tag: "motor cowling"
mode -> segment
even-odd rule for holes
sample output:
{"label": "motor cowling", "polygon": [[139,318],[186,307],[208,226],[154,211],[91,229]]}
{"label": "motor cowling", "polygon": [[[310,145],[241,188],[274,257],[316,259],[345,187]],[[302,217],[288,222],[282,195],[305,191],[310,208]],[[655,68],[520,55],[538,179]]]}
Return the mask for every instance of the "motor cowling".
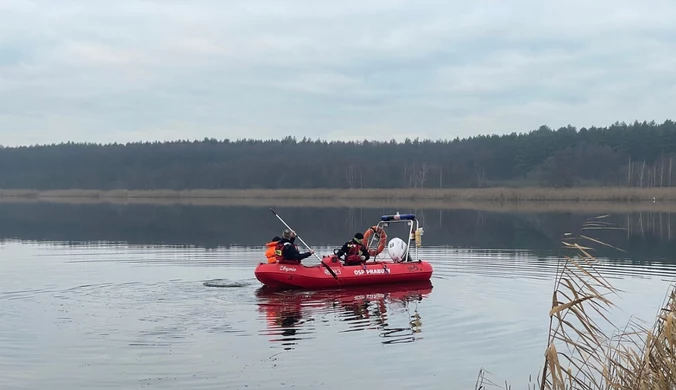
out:
{"label": "motor cowling", "polygon": [[407,245],[401,238],[395,237],[390,240],[387,247],[390,258],[395,262],[401,262],[404,260],[407,249]]}

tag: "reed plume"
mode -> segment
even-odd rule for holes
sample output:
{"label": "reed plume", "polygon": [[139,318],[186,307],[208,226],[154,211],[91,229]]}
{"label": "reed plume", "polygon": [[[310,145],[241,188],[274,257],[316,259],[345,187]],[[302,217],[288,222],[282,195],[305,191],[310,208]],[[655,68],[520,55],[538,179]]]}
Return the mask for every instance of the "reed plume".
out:
{"label": "reed plume", "polygon": [[[590,232],[605,230],[621,230],[622,228],[605,221],[608,215],[587,219],[576,235],[567,233],[562,241],[564,253],[558,263],[549,315],[550,323],[543,367],[537,379],[537,385],[530,383],[527,388],[546,390],[659,390],[676,389],[676,313],[676,286],[672,284],[651,328],[644,327],[633,317],[623,329],[618,329],[606,316],[614,306],[609,297],[618,292],[594,267],[599,262],[592,254],[598,246],[621,250],[595,237]],[[485,371],[481,369],[475,389],[485,388]],[[604,328],[614,330],[611,336],[605,335]]]}

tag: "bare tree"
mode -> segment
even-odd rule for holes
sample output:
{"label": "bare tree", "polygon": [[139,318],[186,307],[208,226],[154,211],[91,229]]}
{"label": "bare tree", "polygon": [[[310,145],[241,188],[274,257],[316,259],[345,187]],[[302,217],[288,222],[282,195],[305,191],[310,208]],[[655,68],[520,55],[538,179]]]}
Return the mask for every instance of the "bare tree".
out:
{"label": "bare tree", "polygon": [[410,187],[410,174],[408,164],[409,163],[405,162],[403,168],[403,182],[404,186],[406,186],[408,182],[408,187]]}
{"label": "bare tree", "polygon": [[645,160],[644,160],[641,168],[640,177],[640,187],[643,187],[644,172],[645,168]]}
{"label": "bare tree", "polygon": [[350,164],[346,169],[346,177],[349,188],[354,188],[356,180],[355,175],[354,169],[354,165]]}
{"label": "bare tree", "polygon": [[417,169],[417,165],[418,164],[414,163],[408,167],[408,187],[411,188],[417,188],[418,182],[418,175],[419,173]]}
{"label": "bare tree", "polygon": [[628,186],[631,186],[631,182],[632,166],[631,157],[629,157],[628,166],[628,173],[627,182]]}
{"label": "bare tree", "polygon": [[418,182],[420,188],[424,188],[424,185],[427,180],[427,176],[429,169],[429,165],[426,163],[422,163],[419,170],[416,172],[418,172],[417,179],[417,184]]}
{"label": "bare tree", "polygon": [[441,166],[439,172],[439,188],[443,188],[443,166]]}
{"label": "bare tree", "polygon": [[477,182],[477,186],[482,188],[485,182],[485,170],[486,169],[482,168],[477,171],[476,170]]}

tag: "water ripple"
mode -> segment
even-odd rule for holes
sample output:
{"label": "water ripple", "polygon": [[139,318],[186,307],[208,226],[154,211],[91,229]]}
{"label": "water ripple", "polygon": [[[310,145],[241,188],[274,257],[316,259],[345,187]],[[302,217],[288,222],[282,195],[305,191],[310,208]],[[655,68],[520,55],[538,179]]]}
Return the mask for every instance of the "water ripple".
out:
{"label": "water ripple", "polygon": [[[451,382],[470,389],[480,367],[499,372],[512,383],[520,383],[539,368],[547,331],[552,284],[559,260],[554,253],[510,250],[431,247],[421,249],[421,257],[434,265],[432,282],[389,286],[366,286],[341,290],[309,291],[275,291],[261,287],[252,272],[257,263],[264,260],[264,248],[218,248],[214,250],[165,246],[132,246],[123,244],[67,246],[9,242],[4,245],[0,282],[0,373],[0,388],[40,389],[45,382],[57,388],[128,388],[159,386],[169,389],[275,388],[358,387],[361,383],[394,388],[421,386],[436,388]],[[669,262],[633,263],[630,259],[600,259],[598,269],[626,292],[621,303],[628,313],[650,320],[676,270]],[[300,368],[329,362],[369,364],[369,370],[328,378]],[[401,366],[417,374],[412,377],[401,373]],[[329,253],[329,248],[314,248]]]}
{"label": "water ripple", "polygon": [[206,281],[202,284],[207,287],[228,288],[236,288],[245,287],[249,286],[253,284],[253,282],[236,281],[231,281],[224,279],[215,279],[213,280]]}

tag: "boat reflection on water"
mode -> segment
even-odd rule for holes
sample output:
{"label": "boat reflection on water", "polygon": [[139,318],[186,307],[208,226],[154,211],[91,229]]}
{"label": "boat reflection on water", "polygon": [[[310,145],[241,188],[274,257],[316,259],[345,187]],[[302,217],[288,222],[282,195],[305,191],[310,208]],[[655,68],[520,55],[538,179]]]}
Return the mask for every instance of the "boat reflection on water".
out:
{"label": "boat reflection on water", "polygon": [[[270,342],[279,343],[287,350],[294,349],[300,340],[312,339],[316,337],[316,328],[320,326],[334,327],[341,333],[370,330],[378,330],[383,344],[390,344],[415,341],[422,330],[422,321],[416,305],[430,294],[433,287],[430,280],[412,283],[353,287],[342,289],[305,291],[293,290],[280,291],[263,287],[256,290],[258,309],[266,324],[266,328],[259,333],[270,337]],[[336,317],[339,321],[333,322]]]}

